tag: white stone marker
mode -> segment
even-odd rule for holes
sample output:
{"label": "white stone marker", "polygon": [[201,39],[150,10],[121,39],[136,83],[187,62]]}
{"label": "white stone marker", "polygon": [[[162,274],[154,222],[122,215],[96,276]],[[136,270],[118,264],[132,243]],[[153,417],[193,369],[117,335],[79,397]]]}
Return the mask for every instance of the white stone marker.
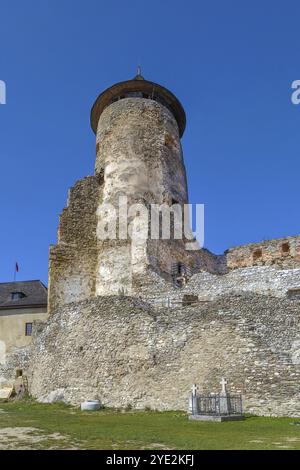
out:
{"label": "white stone marker", "polygon": [[220,384],[222,388],[220,395],[227,395],[226,384],[227,386],[228,382],[226,378],[222,377],[222,380],[221,378]]}
{"label": "white stone marker", "polygon": [[220,394],[220,414],[229,414],[230,410],[230,404],[228,395],[226,387],[228,383],[227,379],[223,377],[221,378],[220,384],[222,388]]}
{"label": "white stone marker", "polygon": [[197,408],[197,385],[195,384],[193,384],[192,388],[192,392],[190,396],[189,403],[189,412],[193,414],[197,414],[198,409]]}

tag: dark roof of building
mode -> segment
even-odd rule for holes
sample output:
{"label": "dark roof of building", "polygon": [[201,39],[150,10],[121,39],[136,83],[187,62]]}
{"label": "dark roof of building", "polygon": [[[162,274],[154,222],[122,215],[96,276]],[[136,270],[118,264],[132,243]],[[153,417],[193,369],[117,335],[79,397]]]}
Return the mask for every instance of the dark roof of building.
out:
{"label": "dark roof of building", "polygon": [[117,83],[102,92],[95,101],[91,111],[91,116],[90,120],[92,129],[96,134],[99,119],[104,109],[111,103],[113,99],[121,94],[132,92],[142,92],[159,97],[172,112],[178,124],[180,137],[183,135],[185,129],[186,121],[185,112],[180,102],[173,93],[164,87],[156,83],[144,79],[142,75],[138,74],[133,79]]}
{"label": "dark roof of building", "polygon": [[[31,280],[29,281],[18,281],[14,282],[0,283],[0,310],[15,308],[42,307],[47,306],[47,288],[41,281],[37,280]],[[12,299],[12,293],[20,293],[22,294],[21,298]]]}

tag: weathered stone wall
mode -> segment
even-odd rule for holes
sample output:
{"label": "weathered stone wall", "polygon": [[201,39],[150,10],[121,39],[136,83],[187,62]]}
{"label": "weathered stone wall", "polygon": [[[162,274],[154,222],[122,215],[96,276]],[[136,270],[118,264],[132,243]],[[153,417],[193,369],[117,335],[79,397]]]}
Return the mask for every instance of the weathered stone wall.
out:
{"label": "weathered stone wall", "polygon": [[[160,409],[186,409],[189,390],[195,381],[205,393],[218,392],[220,376],[228,375],[231,391],[244,394],[246,410],[261,414],[300,416],[299,394],[300,358],[299,311],[300,281],[300,237],[291,237],[233,248],[218,256],[206,250],[187,251],[184,240],[139,240],[128,237],[103,240],[99,232],[117,215],[111,207],[118,208],[119,196],[127,196],[128,206],[141,203],[149,210],[150,204],[182,205],[188,202],[186,176],[177,122],[169,109],[156,101],[135,96],[121,99],[108,105],[100,116],[97,130],[95,175],[78,181],[70,191],[68,205],[61,213],[57,245],[50,248],[49,275],[49,311],[53,314],[46,323],[34,327],[34,342],[29,370],[31,394],[42,400],[49,400],[49,396],[60,396],[73,403],[98,395],[106,406],[119,406],[150,407]],[[29,352],[16,352],[2,368],[7,377],[17,365],[26,367]],[[183,278],[181,289],[174,282],[173,266],[182,263],[187,269],[188,282]],[[131,213],[128,223],[139,223],[138,214]],[[112,204],[105,214],[102,209],[104,204]],[[126,293],[126,297],[115,294]]]}
{"label": "weathered stone wall", "polygon": [[251,292],[265,296],[280,297],[286,297],[289,290],[295,288],[300,288],[300,268],[296,269],[286,269],[282,270],[269,266],[242,268],[234,270],[223,276],[217,276],[206,272],[202,272],[193,276],[182,293],[182,295],[190,293],[197,294],[200,300],[208,299],[212,300],[221,295],[239,292]]}
{"label": "weathered stone wall", "polygon": [[[177,122],[170,111],[164,106],[153,100],[134,97],[120,100],[107,107],[100,116],[96,139],[96,159],[95,174],[104,174],[104,182],[102,204],[109,204],[118,209],[120,196],[127,196],[128,209],[134,204],[141,204],[147,209],[152,204],[165,204],[172,205],[174,200],[180,204],[188,203],[186,177]],[[168,256],[159,248],[160,242],[144,240],[137,243],[134,239],[121,243],[103,245],[99,254],[96,287],[97,295],[115,294],[122,288],[128,293],[132,293],[131,284],[133,276],[146,270],[151,263],[158,272],[170,273],[172,260],[176,261],[180,251],[182,256],[188,257],[183,249],[184,245],[183,241],[172,240],[169,244],[163,243],[164,247],[168,246]],[[109,223],[116,213],[112,209],[105,219]],[[137,218],[133,213],[128,221],[132,225]],[[103,225],[103,218],[99,217],[99,224]],[[144,224],[148,232],[148,220]]]}
{"label": "weathered stone wall", "polygon": [[202,271],[193,275],[189,280],[186,285],[180,288],[171,283],[166,281],[154,271],[149,270],[141,276],[133,278],[134,293],[136,296],[146,300],[155,306],[169,306],[172,308],[176,308],[181,305],[185,298],[192,295],[195,301],[204,302],[214,300],[223,295],[233,295],[237,293],[252,293],[266,296],[286,298],[295,297],[300,297],[300,268],[282,270],[269,266],[253,267],[235,269],[224,275],[210,273],[206,271]]}
{"label": "weathered stone wall", "polygon": [[96,212],[101,197],[102,181],[99,177],[91,176],[78,181],[69,191],[68,205],[62,212],[60,218],[58,234],[58,244],[50,247],[49,262],[48,305],[48,311],[52,312],[57,305],[62,305],[69,302],[82,300],[94,296],[95,292],[97,258],[98,254],[96,234],[97,219]]}
{"label": "weathered stone wall", "polygon": [[[100,295],[114,295],[121,291],[131,295],[134,291],[133,281],[151,268],[165,277],[171,278],[172,265],[181,262],[193,272],[203,269],[216,273],[226,272],[225,257],[212,255],[208,250],[186,251],[185,240],[178,240],[171,236],[170,240],[142,240],[131,239],[128,226],[138,222],[139,216],[134,213],[128,215],[127,234],[120,240],[117,223],[116,239],[112,238],[105,240],[99,235],[107,225],[114,226],[113,219],[119,215],[119,196],[127,197],[127,211],[134,204],[142,204],[150,213],[150,204],[182,205],[188,202],[186,176],[177,122],[170,111],[164,106],[153,100],[134,97],[123,99],[108,106],[100,116],[97,130],[95,175],[79,180],[69,192],[68,204],[60,216],[57,245],[51,246],[49,260],[48,304],[49,312],[53,312],[57,306],[94,297]],[[109,204],[111,208],[105,212],[103,208]]]}
{"label": "weathered stone wall", "polygon": [[5,354],[0,361],[0,387],[12,386],[16,375],[16,368],[21,369],[25,372],[27,372],[31,353],[31,345],[24,347],[19,347],[11,348],[10,351]]}
{"label": "weathered stone wall", "polygon": [[140,300],[128,297],[99,297],[92,300],[71,304],[57,310],[36,333],[30,367],[29,382],[31,393],[40,400],[47,401],[50,396],[59,395],[73,403],[99,396],[105,405],[116,407],[131,405],[138,408],[149,406],[158,409],[187,409],[187,397],[192,384],[196,382],[204,393],[218,392],[220,378],[225,375],[229,380],[231,393],[243,393],[245,410],[259,414],[300,416],[300,397],[299,390],[300,368],[299,301],[249,293],[244,293],[219,297],[213,301],[175,309],[154,309],[148,304]]}
{"label": "weathered stone wall", "polygon": [[105,185],[103,201],[117,204],[119,195],[126,194],[131,204],[140,200],[160,204],[164,202],[171,203],[173,197],[180,203],[187,203],[187,190],[186,177],[177,123],[169,110],[155,101],[141,98],[126,98],[112,104],[106,108],[100,117],[96,139],[96,147],[97,153],[95,171],[96,175],[104,171]]}
{"label": "weathered stone wall", "polygon": [[300,267],[300,236],[294,236],[260,242],[236,247],[229,249],[225,252],[227,261],[227,265],[229,269],[234,269],[243,267],[272,265],[283,269]]}

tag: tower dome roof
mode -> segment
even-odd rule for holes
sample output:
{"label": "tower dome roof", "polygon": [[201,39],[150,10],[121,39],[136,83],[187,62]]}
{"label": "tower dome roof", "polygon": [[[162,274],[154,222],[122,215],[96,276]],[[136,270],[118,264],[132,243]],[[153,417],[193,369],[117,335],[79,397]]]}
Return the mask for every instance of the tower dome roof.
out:
{"label": "tower dome roof", "polygon": [[104,109],[119,98],[123,98],[127,96],[134,96],[134,93],[142,93],[142,96],[158,101],[165,106],[171,111],[177,122],[179,130],[180,137],[183,135],[186,123],[186,118],[184,109],[180,102],[173,93],[164,87],[156,83],[144,79],[139,70],[137,74],[133,79],[116,83],[101,93],[97,98],[92,107],[90,120],[92,129],[96,134],[99,119]]}

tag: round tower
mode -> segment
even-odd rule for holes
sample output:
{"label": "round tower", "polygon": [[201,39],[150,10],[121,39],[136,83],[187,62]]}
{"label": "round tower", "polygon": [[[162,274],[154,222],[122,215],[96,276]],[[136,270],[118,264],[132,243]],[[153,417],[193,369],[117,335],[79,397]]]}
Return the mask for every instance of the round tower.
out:
{"label": "round tower", "polygon": [[[168,90],[160,85],[146,80],[139,73],[134,79],[118,83],[109,88],[99,95],[91,110],[91,126],[96,135],[96,154],[95,173],[103,184],[100,206],[110,204],[118,210],[120,199],[126,196],[128,208],[137,203],[149,208],[151,204],[171,206],[175,204],[182,206],[188,202],[187,184],[180,139],[184,132],[186,119],[184,110],[178,99]],[[135,275],[139,276],[150,267],[156,271],[171,274],[172,259],[177,257],[169,251],[178,252],[183,250],[183,240],[152,240],[150,236],[146,243],[135,243],[133,239],[126,238],[120,239],[117,233],[117,240],[99,240],[99,252],[96,282],[96,296],[121,291],[131,293]],[[109,223],[115,215],[114,211],[109,212],[105,221]],[[103,218],[98,211],[99,223],[103,224]]]}
{"label": "round tower", "polygon": [[187,202],[187,191],[185,170],[183,162],[180,140],[185,128],[185,113],[180,103],[172,93],[160,85],[147,81],[139,74],[134,79],[116,84],[100,94],[92,108],[91,115],[91,125],[96,135],[96,156],[95,173],[104,175],[104,182],[103,201],[115,203],[120,194],[126,194],[131,203],[137,200],[143,200],[150,203],[171,203],[175,201],[182,203]]}

